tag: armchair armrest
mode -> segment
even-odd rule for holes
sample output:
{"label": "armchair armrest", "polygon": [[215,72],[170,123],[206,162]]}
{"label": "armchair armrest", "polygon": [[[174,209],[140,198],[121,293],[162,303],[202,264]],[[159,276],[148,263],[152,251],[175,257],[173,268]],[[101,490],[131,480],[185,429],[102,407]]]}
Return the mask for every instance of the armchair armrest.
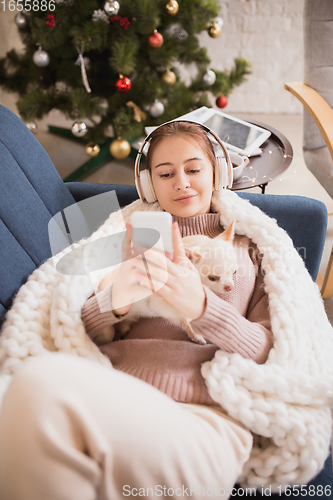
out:
{"label": "armchair armrest", "polygon": [[[332,159],[333,161],[333,110],[319,93],[311,87],[301,82],[285,83],[285,89],[291,92],[294,96],[298,98],[315,122],[327,146]],[[323,299],[333,297],[333,250],[332,250],[325,274],[324,279],[319,271],[317,282],[320,288]],[[329,216],[333,213],[331,205],[328,209]],[[323,187],[331,194],[325,186]]]}
{"label": "armchair armrest", "polygon": [[300,82],[285,83],[285,89],[289,91],[300,100],[315,122],[319,129],[327,145],[332,158],[333,160],[333,111],[324,99],[320,95],[317,91],[307,85]]}
{"label": "armchair armrest", "polygon": [[129,204],[133,201],[138,198],[138,194],[134,185],[110,184],[95,183],[75,182],[67,182],[65,184],[69,191],[70,191],[76,202],[78,202],[93,196],[103,193],[116,190],[120,207],[123,207]]}
{"label": "armchair armrest", "polygon": [[[327,224],[327,212],[325,204],[317,200],[301,196],[285,195],[274,195],[268,194],[262,195],[258,193],[237,192],[238,196],[247,200],[251,203],[259,208],[268,215],[276,220],[279,225],[287,232],[292,239],[295,247],[301,256],[314,282],[317,276],[325,243]],[[292,212],[293,217],[289,217]]]}

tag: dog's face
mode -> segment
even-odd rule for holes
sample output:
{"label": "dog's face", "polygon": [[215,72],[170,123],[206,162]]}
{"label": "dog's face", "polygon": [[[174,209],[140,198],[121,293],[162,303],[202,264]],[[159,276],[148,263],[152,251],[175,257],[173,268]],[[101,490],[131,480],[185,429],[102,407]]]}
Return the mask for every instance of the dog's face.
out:
{"label": "dog's face", "polygon": [[234,231],[233,222],[226,231],[214,239],[201,235],[191,236],[183,238],[184,245],[187,255],[198,270],[200,274],[202,283],[208,287],[213,291],[221,294],[232,290],[234,286],[234,275],[238,267],[236,254],[233,245]]}

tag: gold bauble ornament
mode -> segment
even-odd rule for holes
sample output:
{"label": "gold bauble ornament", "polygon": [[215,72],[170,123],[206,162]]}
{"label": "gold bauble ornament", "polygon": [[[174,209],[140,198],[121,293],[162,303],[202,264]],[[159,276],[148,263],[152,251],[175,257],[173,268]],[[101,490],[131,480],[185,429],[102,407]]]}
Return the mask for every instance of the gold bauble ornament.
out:
{"label": "gold bauble ornament", "polygon": [[179,6],[177,1],[175,0],[169,0],[165,7],[166,12],[171,15],[176,15],[179,9]]}
{"label": "gold bauble ornament", "polygon": [[122,137],[118,137],[118,138],[112,141],[110,145],[110,152],[113,157],[117,159],[123,159],[127,157],[130,153],[131,151],[131,147],[130,143],[126,140],[121,138]]}
{"label": "gold bauble ornament", "polygon": [[210,27],[208,32],[210,37],[215,38],[219,37],[220,36],[222,31],[222,27],[217,22],[213,22],[211,26]]}
{"label": "gold bauble ornament", "polygon": [[93,158],[98,156],[98,155],[100,151],[100,146],[97,144],[92,143],[88,143],[86,146],[85,151],[88,156]]}
{"label": "gold bauble ornament", "polygon": [[167,69],[167,71],[163,74],[162,79],[164,82],[165,83],[170,86],[174,85],[176,81],[176,76],[174,72],[169,69]]}

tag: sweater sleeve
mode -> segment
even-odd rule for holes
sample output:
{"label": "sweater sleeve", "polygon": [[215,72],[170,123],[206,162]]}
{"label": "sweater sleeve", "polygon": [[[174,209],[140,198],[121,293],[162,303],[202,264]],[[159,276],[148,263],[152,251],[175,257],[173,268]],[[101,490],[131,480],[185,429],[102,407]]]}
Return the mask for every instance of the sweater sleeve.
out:
{"label": "sweater sleeve", "polygon": [[117,316],[115,315],[112,309],[111,298],[112,283],[104,290],[88,298],[81,310],[81,317],[87,333],[92,340],[102,331],[107,327],[115,324],[121,321],[127,315]]}
{"label": "sweater sleeve", "polygon": [[228,352],[241,354],[243,357],[252,359],[258,363],[264,363],[267,359],[270,350],[273,344],[272,339],[273,336],[270,330],[270,320],[267,295],[263,290],[263,279],[261,271],[257,277],[255,289],[251,298],[247,312],[246,317],[242,316],[233,305],[224,300],[214,293],[208,287],[204,286],[207,300],[205,310],[201,317],[191,322],[194,332],[200,334],[207,340]]}

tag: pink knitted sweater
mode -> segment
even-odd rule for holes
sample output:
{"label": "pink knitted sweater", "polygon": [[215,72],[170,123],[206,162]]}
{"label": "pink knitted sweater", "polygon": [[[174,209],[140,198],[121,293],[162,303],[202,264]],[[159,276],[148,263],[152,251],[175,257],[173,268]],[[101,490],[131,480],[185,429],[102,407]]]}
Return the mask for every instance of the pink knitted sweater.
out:
{"label": "pink knitted sweater", "polygon": [[[218,349],[240,354],[259,363],[265,362],[272,344],[272,337],[267,296],[263,289],[263,276],[261,270],[259,253],[256,247],[247,237],[235,235],[234,246],[237,254],[238,270],[234,276],[235,286],[230,292],[218,295],[205,286],[206,308],[201,317],[191,323],[195,332],[201,334],[207,340],[207,345],[200,345],[190,340],[183,328],[172,322],[161,318],[143,318],[133,325],[129,333],[123,339],[117,333],[113,341],[100,347],[101,351],[110,358],[113,367],[143,380],[159,389],[177,401],[210,405],[216,404],[209,395],[200,368],[202,363],[211,360]],[[88,299],[82,309],[82,318],[89,336],[93,339],[108,325],[115,325],[127,316],[117,317],[112,311],[100,313],[99,304],[110,303],[111,285],[102,292]],[[204,234],[213,238],[222,232],[219,214],[210,213],[185,218],[173,216],[173,220],[178,222],[182,236],[197,234]]]}

